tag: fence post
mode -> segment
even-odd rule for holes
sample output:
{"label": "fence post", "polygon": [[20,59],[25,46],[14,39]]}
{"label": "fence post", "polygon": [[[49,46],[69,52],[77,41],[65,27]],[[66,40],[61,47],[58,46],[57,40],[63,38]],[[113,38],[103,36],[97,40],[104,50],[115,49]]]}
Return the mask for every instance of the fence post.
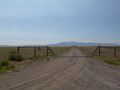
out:
{"label": "fence post", "polygon": [[36,47],[34,47],[34,58],[36,58]]}
{"label": "fence post", "polygon": [[116,47],[114,47],[114,57],[116,57]]}
{"label": "fence post", "polygon": [[17,47],[17,51],[19,54],[19,47]]}
{"label": "fence post", "polygon": [[47,57],[48,55],[48,45],[47,47]]}
{"label": "fence post", "polygon": [[100,50],[101,46],[99,44],[99,57],[101,53],[101,48]]}

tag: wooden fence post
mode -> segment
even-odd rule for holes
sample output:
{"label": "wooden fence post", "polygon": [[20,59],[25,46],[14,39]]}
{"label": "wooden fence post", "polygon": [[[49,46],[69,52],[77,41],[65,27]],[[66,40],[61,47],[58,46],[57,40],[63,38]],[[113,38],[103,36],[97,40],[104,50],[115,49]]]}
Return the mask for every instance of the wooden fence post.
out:
{"label": "wooden fence post", "polygon": [[36,58],[36,47],[34,47],[34,58]]}
{"label": "wooden fence post", "polygon": [[114,47],[114,57],[116,57],[116,47]]}
{"label": "wooden fence post", "polygon": [[101,53],[101,48],[100,50],[101,46],[99,44],[99,57]]}
{"label": "wooden fence post", "polygon": [[47,47],[47,57],[48,55],[48,45]]}
{"label": "wooden fence post", "polygon": [[17,51],[19,54],[19,47],[17,47]]}

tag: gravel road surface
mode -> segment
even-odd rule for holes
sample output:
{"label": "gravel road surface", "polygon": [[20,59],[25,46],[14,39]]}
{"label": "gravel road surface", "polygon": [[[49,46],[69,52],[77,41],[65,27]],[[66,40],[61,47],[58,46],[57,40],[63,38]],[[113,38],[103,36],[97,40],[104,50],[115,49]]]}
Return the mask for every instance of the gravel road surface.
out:
{"label": "gravel road surface", "polygon": [[55,59],[51,60],[42,61],[31,64],[33,65],[28,66],[20,71],[21,72],[16,72],[3,75],[0,75],[0,90],[120,90],[120,68],[119,66],[115,66],[109,65],[105,63],[92,59],[86,56],[78,49],[74,47],[69,50],[69,51],[65,53],[61,56]]}

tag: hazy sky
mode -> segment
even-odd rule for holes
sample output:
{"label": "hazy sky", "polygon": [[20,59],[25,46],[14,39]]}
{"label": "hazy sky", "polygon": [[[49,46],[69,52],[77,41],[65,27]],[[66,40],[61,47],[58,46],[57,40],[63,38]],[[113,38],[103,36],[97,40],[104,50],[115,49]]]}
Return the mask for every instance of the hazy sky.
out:
{"label": "hazy sky", "polygon": [[6,45],[11,45],[32,44],[43,44],[60,42],[64,41],[68,41],[89,42],[113,42],[120,43],[120,0],[0,0],[0,44],[3,45],[8,44]]}

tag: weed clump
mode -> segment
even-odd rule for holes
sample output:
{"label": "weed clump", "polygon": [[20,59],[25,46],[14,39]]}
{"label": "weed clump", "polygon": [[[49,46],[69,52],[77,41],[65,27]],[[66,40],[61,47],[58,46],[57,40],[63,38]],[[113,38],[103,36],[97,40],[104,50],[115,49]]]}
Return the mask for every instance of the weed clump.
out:
{"label": "weed clump", "polygon": [[10,63],[8,59],[6,58],[2,59],[0,61],[0,74],[4,74],[8,72],[18,71],[17,70],[16,68],[15,65],[11,64]]}
{"label": "weed clump", "polygon": [[6,70],[7,69],[15,68],[15,65],[11,65],[13,64],[6,66]]}
{"label": "weed clump", "polygon": [[48,57],[47,60],[50,60]]}
{"label": "weed clump", "polygon": [[13,50],[9,52],[9,57],[8,55],[9,60],[18,61],[22,61],[23,59],[22,55],[17,52],[14,50]]}
{"label": "weed clump", "polygon": [[9,64],[9,62],[7,58],[3,58],[5,59],[0,60],[0,66],[8,66]]}

